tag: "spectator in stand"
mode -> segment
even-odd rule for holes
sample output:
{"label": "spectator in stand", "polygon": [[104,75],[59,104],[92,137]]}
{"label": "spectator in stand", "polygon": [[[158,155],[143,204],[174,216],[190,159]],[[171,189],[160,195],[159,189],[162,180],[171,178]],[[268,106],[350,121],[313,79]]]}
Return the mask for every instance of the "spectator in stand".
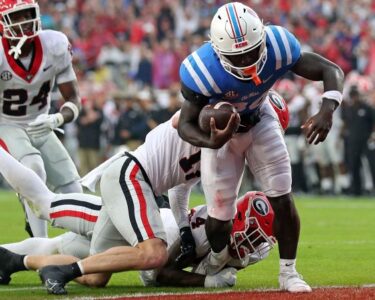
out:
{"label": "spectator in stand", "polygon": [[351,193],[358,196],[363,194],[363,179],[360,172],[362,164],[361,159],[367,149],[369,141],[373,143],[375,134],[375,117],[374,108],[367,104],[356,85],[353,85],[349,91],[350,105],[346,106],[343,115],[347,138],[349,166],[349,170],[352,182],[351,187]]}
{"label": "spectator in stand", "polygon": [[292,170],[292,187],[294,192],[307,192],[306,178],[303,166],[303,157],[305,145],[305,139],[301,127],[308,116],[307,109],[308,104],[306,99],[299,93],[297,84],[288,79],[282,79],[276,86],[276,90],[281,94],[287,103],[290,117],[289,121],[289,125],[285,133],[285,140],[290,157]]}
{"label": "spectator in stand", "polygon": [[78,136],[79,148],[78,152],[79,154],[79,167],[80,175],[83,176],[96,167],[100,164],[101,156],[100,149],[101,151],[101,145],[100,141],[101,135],[101,127],[104,119],[103,116],[103,111],[101,105],[98,105],[96,100],[89,99],[85,99],[85,101],[82,101],[82,109],[77,121]]}

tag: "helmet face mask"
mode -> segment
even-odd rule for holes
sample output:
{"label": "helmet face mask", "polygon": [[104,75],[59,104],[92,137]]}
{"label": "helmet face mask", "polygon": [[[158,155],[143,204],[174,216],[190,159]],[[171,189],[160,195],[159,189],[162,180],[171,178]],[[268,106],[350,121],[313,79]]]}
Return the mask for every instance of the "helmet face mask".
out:
{"label": "helmet face mask", "polygon": [[259,257],[265,257],[275,244],[276,240],[273,235],[272,227],[273,225],[274,213],[272,208],[265,195],[260,192],[248,192],[237,204],[237,212],[233,222],[233,228],[231,234],[230,254],[236,259],[245,260],[247,256],[256,255]]}
{"label": "helmet face mask", "polygon": [[37,36],[41,29],[41,24],[39,8],[38,4],[33,0],[23,0],[19,1],[13,0],[3,0],[0,4],[0,23],[2,27],[2,36],[10,40],[15,40],[28,39]]}
{"label": "helmet face mask", "polygon": [[227,4],[219,8],[211,23],[210,35],[211,43],[224,69],[229,73],[235,77],[242,80],[250,80],[257,76],[262,70],[265,64],[267,58],[266,37],[264,26],[262,22],[254,11],[248,7],[240,3],[235,2]]}

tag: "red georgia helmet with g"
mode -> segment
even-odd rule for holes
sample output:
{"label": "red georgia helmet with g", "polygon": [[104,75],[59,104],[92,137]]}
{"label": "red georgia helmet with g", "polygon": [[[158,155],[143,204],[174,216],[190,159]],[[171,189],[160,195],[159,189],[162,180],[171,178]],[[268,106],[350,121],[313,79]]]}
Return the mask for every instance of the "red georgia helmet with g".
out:
{"label": "red georgia helmet with g", "polygon": [[271,104],[273,108],[277,114],[280,124],[284,131],[288,128],[289,122],[289,112],[287,104],[282,96],[274,90],[270,90],[268,93],[268,97]]}
{"label": "red georgia helmet with g", "polygon": [[[0,15],[1,33],[5,38],[12,39],[21,39],[23,36],[32,37],[36,36],[39,32],[41,28],[39,5],[33,0],[0,0]],[[22,11],[25,11],[30,9],[32,17],[28,19],[16,22],[12,19],[12,14]],[[30,29],[28,32],[24,32],[23,27],[26,23],[31,23]]]}
{"label": "red georgia helmet with g", "polygon": [[[21,53],[21,48],[26,41],[31,38],[37,36],[41,29],[41,23],[39,7],[35,0],[0,0],[0,30],[2,37],[12,40],[18,41],[17,45],[12,45],[9,54],[13,54],[16,59],[18,58]],[[20,18],[20,15],[24,12],[26,17]]]}
{"label": "red georgia helmet with g", "polygon": [[233,223],[229,251],[232,257],[237,258],[242,260],[248,255],[258,252],[261,257],[271,250],[275,244],[276,240],[273,235],[273,228],[274,212],[265,194],[261,192],[254,192],[247,192],[237,203],[237,211]]}

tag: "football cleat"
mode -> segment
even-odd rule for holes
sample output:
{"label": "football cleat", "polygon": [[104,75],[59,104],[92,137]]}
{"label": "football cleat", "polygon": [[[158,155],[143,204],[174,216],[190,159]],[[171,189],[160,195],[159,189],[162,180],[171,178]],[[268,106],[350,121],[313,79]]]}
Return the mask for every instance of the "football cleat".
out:
{"label": "football cleat", "polygon": [[50,294],[59,295],[63,295],[67,294],[67,292],[65,288],[65,286],[67,282],[65,278],[65,274],[61,269],[59,266],[52,265],[54,266],[47,266],[42,268],[37,272],[39,272],[39,276],[42,281],[43,284],[46,288],[48,293]]}
{"label": "football cleat", "polygon": [[13,259],[15,254],[8,250],[2,247],[0,247],[0,285],[8,285],[11,280],[11,279],[10,275],[17,271],[15,260]]}
{"label": "football cleat", "polygon": [[279,275],[279,279],[280,289],[286,291],[293,293],[308,293],[312,292],[312,290],[310,286],[304,281],[302,276],[296,272],[294,273],[280,273]]}

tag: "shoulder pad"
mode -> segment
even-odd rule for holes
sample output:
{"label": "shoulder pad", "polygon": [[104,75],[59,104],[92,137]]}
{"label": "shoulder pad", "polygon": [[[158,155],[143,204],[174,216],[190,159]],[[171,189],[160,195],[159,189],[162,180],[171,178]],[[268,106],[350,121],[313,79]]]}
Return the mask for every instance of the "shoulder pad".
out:
{"label": "shoulder pad", "polygon": [[68,51],[70,43],[69,42],[67,37],[64,33],[52,30],[45,30],[40,33],[40,37],[44,42],[47,46],[50,52],[55,56],[59,56],[63,55],[66,51]]}

